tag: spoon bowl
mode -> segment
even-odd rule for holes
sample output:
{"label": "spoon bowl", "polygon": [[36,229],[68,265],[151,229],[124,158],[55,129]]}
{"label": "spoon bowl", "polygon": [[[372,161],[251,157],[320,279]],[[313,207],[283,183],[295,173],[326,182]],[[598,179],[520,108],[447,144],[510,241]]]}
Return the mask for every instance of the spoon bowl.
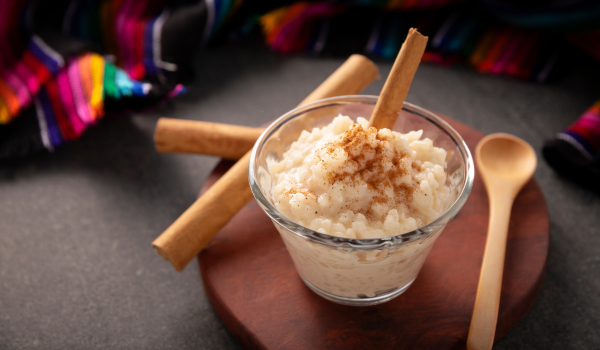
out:
{"label": "spoon bowl", "polygon": [[523,180],[527,181],[532,175],[535,170],[537,163],[535,152],[529,144],[519,138],[509,134],[497,133],[488,136],[481,140],[477,147],[476,153],[479,169],[483,176],[490,175],[506,179],[515,180]]}
{"label": "spoon bowl", "polygon": [[521,139],[510,134],[496,133],[483,138],[478,144],[475,152],[478,169],[482,177],[488,194],[490,205],[490,217],[487,238],[473,313],[467,341],[467,350],[486,350],[492,348],[496,327],[501,290],[504,261],[511,209],[515,197],[522,188],[531,178],[537,166],[537,160],[535,152],[529,144]]}

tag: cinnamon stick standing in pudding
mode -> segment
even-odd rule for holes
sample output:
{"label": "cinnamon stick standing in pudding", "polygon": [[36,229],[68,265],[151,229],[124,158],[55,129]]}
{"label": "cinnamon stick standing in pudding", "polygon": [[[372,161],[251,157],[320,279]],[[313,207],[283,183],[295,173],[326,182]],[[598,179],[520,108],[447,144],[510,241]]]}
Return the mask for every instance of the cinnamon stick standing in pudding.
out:
{"label": "cinnamon stick standing in pudding", "polygon": [[[241,158],[246,152],[250,150],[264,129],[200,121],[195,121],[165,118],[160,118],[157,124],[154,137],[156,151],[161,152],[205,154],[219,156],[226,159],[236,160]],[[352,55],[345,63],[303,101],[300,105],[320,99],[315,97],[327,96],[334,97],[326,94],[333,89],[344,88],[339,93],[344,94],[354,94],[359,92],[371,83],[378,75],[377,67],[368,59],[360,55]],[[352,81],[345,81],[344,86],[335,86],[341,82],[341,75],[345,72],[352,72]]]}
{"label": "cinnamon stick standing in pudding", "polygon": [[[247,175],[250,156],[250,150],[245,155],[167,229],[152,244],[157,253],[170,262],[180,272],[208,243],[218,232],[252,197]],[[377,68],[371,61],[360,55],[353,55],[299,105],[306,104],[324,98],[342,95],[357,94],[373,81],[378,74]]]}
{"label": "cinnamon stick standing in pudding", "polygon": [[384,128],[392,129],[402,109],[404,101],[406,97],[413,79],[426,47],[428,38],[422,35],[415,29],[411,28],[385,83],[370,120],[369,126],[379,129]]}

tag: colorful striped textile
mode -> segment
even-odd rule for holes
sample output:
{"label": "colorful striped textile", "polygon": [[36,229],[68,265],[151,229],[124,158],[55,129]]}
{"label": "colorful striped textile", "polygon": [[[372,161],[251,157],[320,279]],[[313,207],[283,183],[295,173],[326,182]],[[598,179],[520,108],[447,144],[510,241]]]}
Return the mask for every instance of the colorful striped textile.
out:
{"label": "colorful striped textile", "polygon": [[[42,0],[34,1],[0,0],[0,137],[0,159],[23,155],[41,149],[53,150],[57,145],[79,138],[86,129],[103,118],[107,109],[116,111],[145,106],[184,92],[185,88],[179,82],[190,75],[186,68],[194,45],[186,45],[179,37],[192,33],[199,44],[205,29],[214,32],[227,21],[229,11],[241,5],[240,1],[211,1],[212,10],[209,14],[203,1],[195,3],[168,3],[164,0]],[[170,43],[175,40],[183,50],[173,47],[165,47],[164,42]],[[17,119],[22,117],[29,120],[16,123]]]}
{"label": "colorful striped textile", "polygon": [[0,123],[5,124],[14,119],[18,114],[22,108],[27,107],[32,101],[30,96],[36,96],[45,83],[64,66],[64,60],[58,53],[51,48],[39,37],[33,36],[20,60],[11,63],[14,69],[8,69],[9,63],[5,61],[0,69]]}
{"label": "colorful striped textile", "polygon": [[558,134],[556,138],[569,142],[574,147],[581,152],[582,155],[589,159],[593,159],[600,151],[600,101],[597,101],[594,105],[584,112],[584,113],[577,121],[564,131]]}
{"label": "colorful striped textile", "polygon": [[356,52],[389,59],[396,58],[408,28],[415,27],[430,38],[423,61],[444,65],[451,65],[461,62],[466,62],[480,73],[509,76],[526,80],[545,81],[558,57],[560,46],[555,45],[553,36],[503,23],[486,14],[461,7],[435,12],[386,12],[365,8],[352,8],[345,5],[300,2],[273,11],[261,17],[260,21],[267,42],[274,51],[285,53],[307,51],[317,54],[328,54],[345,55]]}
{"label": "colorful striped textile", "polygon": [[[556,0],[547,5],[538,2],[524,5],[509,0],[350,0],[297,2],[285,0],[0,0],[0,159],[21,155],[40,149],[51,150],[62,143],[76,139],[109,112],[141,109],[183,92],[193,73],[191,59],[196,49],[221,38],[239,38],[260,24],[267,44],[276,52],[287,53],[306,51],[316,55],[346,56],[355,52],[392,60],[396,56],[410,27],[416,27],[430,38],[423,61],[446,66],[462,63],[481,73],[541,82],[549,77],[565,43],[573,44],[600,62],[600,5],[593,1]],[[594,131],[581,131],[592,125],[587,120],[562,133],[580,142],[588,152],[595,146],[587,137],[597,137]]]}
{"label": "colorful striped textile", "polygon": [[[49,151],[66,141],[73,140],[79,137],[85,129],[94,124],[104,116],[104,100],[108,98],[117,99],[128,96],[146,97],[152,85],[133,80],[122,70],[95,53],[87,53],[73,58],[65,63],[56,52],[51,50],[39,37],[34,36],[19,64],[24,66],[32,73],[25,75],[15,71],[17,78],[26,83],[27,93],[34,98],[30,101],[20,101],[14,92],[9,88],[4,79],[0,77],[0,124],[10,123],[22,110],[27,109],[33,102],[40,128],[40,136]],[[45,53],[49,54],[39,59],[36,54]],[[52,61],[47,59],[54,56]]]}
{"label": "colorful striped textile", "polygon": [[544,158],[551,167],[559,174],[577,184],[596,191],[600,193],[600,150],[600,101],[597,101],[594,105],[584,112],[582,116],[574,123],[564,131],[560,133],[554,138],[545,142],[542,149],[542,153]]}
{"label": "colorful striped textile", "polygon": [[[130,77],[137,80],[149,77],[157,77],[164,80],[169,74],[178,70],[177,63],[164,61],[161,55],[161,35],[164,27],[171,20],[183,20],[188,28],[193,26],[190,16],[196,23],[203,22],[200,28],[191,28],[198,33],[198,37],[192,37],[193,42],[184,43],[180,38],[174,38],[180,45],[193,47],[201,41],[206,44],[231,17],[242,4],[243,0],[211,0],[191,2],[158,0],[96,0],[82,1],[74,0],[69,2],[62,23],[63,32],[103,47],[105,53],[115,56],[117,65],[121,66]],[[48,1],[46,6],[52,6]]]}

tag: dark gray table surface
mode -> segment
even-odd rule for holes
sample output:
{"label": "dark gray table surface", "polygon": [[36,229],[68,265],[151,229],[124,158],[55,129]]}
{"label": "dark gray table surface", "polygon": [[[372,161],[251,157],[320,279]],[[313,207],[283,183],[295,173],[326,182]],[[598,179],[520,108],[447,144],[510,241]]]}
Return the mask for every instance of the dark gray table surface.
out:
{"label": "dark gray table surface", "polygon": [[[199,189],[218,160],[207,156],[158,154],[154,151],[152,136],[157,118],[161,116],[259,126],[292,108],[344,61],[337,59],[277,55],[255,45],[229,44],[201,52],[196,59],[197,78],[186,94],[148,114],[105,120],[86,132],[82,138],[49,154],[10,164],[0,164],[0,348],[84,349],[234,349],[241,348],[222,323],[205,297],[195,261],[179,274],[151,249],[150,243],[194,201]],[[540,160],[535,176],[547,200],[551,225],[551,242],[547,275],[538,301],[522,321],[496,345],[496,349],[599,349],[600,341],[600,196],[558,177],[540,157],[542,143],[567,126],[600,96],[600,72],[591,64],[585,62],[557,80],[543,85],[481,75],[465,68],[445,68],[424,64],[418,70],[407,101],[452,117],[486,133],[509,132],[529,141],[538,152]],[[366,94],[378,94],[384,82],[380,79],[366,90]],[[382,76],[386,78],[392,63],[378,62]]]}

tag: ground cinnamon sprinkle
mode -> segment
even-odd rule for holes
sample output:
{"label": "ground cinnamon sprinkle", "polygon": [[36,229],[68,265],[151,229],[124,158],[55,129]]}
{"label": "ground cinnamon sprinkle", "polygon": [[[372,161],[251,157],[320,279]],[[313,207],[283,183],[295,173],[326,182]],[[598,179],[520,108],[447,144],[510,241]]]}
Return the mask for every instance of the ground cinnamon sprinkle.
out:
{"label": "ground cinnamon sprinkle", "polygon": [[[389,158],[386,154],[385,141],[390,141],[378,134],[376,127],[366,128],[357,124],[344,133],[339,141],[330,142],[316,154],[323,152],[334,157],[336,149],[342,149],[348,157],[344,164],[353,167],[355,171],[331,171],[327,175],[330,184],[339,183],[353,187],[362,183],[366,183],[370,189],[377,194],[370,202],[366,208],[352,209],[355,214],[360,213],[369,219],[373,221],[373,204],[381,204],[390,207],[397,207],[401,204],[409,205],[412,200],[413,187],[401,182],[401,178],[410,173],[402,160],[411,156],[401,152],[395,147],[393,157]],[[412,168],[418,170],[422,166],[416,162],[412,162]],[[374,135],[377,141],[374,148],[369,140]],[[394,196],[389,197],[386,193],[389,188],[393,189]],[[371,159],[366,160],[366,155],[374,154]],[[380,220],[385,219],[381,216]]]}
{"label": "ground cinnamon sprinkle", "polygon": [[446,151],[433,146],[432,140],[421,137],[423,131],[413,131],[403,134],[385,129],[367,128],[368,120],[359,117],[356,122],[345,116],[338,116],[327,126],[303,132],[283,155],[282,159],[269,163],[269,172],[273,175],[275,182],[272,193],[276,208],[289,218],[312,230],[341,237],[362,239],[389,236],[413,230],[435,219],[444,208],[449,192],[446,182],[446,174],[443,168]]}
{"label": "ground cinnamon sprinkle", "polygon": [[312,197],[316,198],[318,196],[311,191],[307,189],[301,188],[302,189],[292,188],[285,192],[285,194],[290,196],[297,193],[300,193],[307,197]]}

